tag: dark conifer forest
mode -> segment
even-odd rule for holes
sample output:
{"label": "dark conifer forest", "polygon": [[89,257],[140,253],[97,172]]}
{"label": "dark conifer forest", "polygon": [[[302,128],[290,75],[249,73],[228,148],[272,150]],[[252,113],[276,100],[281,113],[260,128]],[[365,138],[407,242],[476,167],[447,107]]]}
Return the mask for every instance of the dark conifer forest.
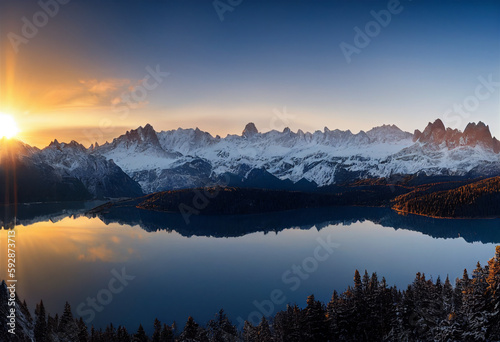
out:
{"label": "dark conifer forest", "polygon": [[416,188],[411,192],[399,196],[394,199],[394,209],[407,213],[438,217],[459,218],[498,217],[500,212],[500,177],[494,177],[477,181],[450,189],[441,189],[452,184],[430,184]]}
{"label": "dark conifer forest", "polygon": [[[357,269],[354,274],[354,283],[341,294],[334,291],[330,301],[326,303],[319,301],[311,294],[306,300],[306,306],[302,308],[295,304],[288,304],[286,309],[264,318],[257,324],[245,321],[243,329],[238,329],[222,309],[205,325],[199,325],[192,316],[184,324],[164,323],[159,319],[144,323],[152,326],[141,325],[134,331],[110,323],[104,330],[85,325],[83,319],[73,316],[71,306],[67,302],[61,315],[46,312],[43,301],[36,304],[34,315],[30,313],[27,303],[16,297],[17,319],[16,336],[7,331],[6,311],[8,298],[7,285],[3,281],[0,293],[0,341],[9,341],[128,342],[171,342],[242,341],[246,342],[359,341],[500,341],[500,246],[496,246],[495,256],[485,265],[478,264],[473,271],[464,270],[463,275],[452,283],[448,278],[427,279],[425,274],[417,273],[413,282],[404,289],[389,286],[384,278],[366,271],[362,275]],[[149,336],[145,330],[152,331]]]}

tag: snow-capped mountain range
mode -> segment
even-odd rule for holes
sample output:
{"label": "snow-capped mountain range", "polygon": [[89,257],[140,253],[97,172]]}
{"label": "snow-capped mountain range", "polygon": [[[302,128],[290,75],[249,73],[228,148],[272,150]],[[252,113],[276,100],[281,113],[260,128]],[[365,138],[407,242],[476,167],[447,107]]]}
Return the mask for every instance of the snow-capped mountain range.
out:
{"label": "snow-capped mountain range", "polygon": [[93,197],[115,197],[132,196],[165,190],[197,187],[224,183],[228,175],[243,182],[256,174],[292,184],[306,183],[318,187],[347,183],[362,179],[413,175],[474,177],[500,175],[500,142],[491,135],[488,126],[481,122],[469,124],[463,132],[448,128],[439,119],[429,124],[423,131],[405,132],[394,125],[385,125],[354,134],[350,131],[324,129],[313,133],[300,131],[294,132],[287,128],[280,132],[275,130],[261,133],[252,122],[247,124],[241,135],[229,135],[224,138],[197,129],[180,129],[157,132],[149,124],[130,131],[100,146],[96,144],[88,148],[74,141],[67,144],[54,141],[47,147],[41,150],[19,142],[11,142],[8,149],[4,141],[0,146],[0,173],[5,165],[6,154],[15,155],[22,164],[51,175],[51,179],[72,180],[68,188],[77,188],[81,183]]}
{"label": "snow-capped mountain range", "polygon": [[[49,146],[41,150],[16,140],[0,139],[0,192],[11,198],[4,201],[16,200],[20,202],[35,202],[81,200],[94,198],[139,196],[143,194],[141,187],[125,173],[113,162],[100,155],[94,155],[82,145],[74,141],[68,144],[53,141]],[[0,204],[5,199],[1,197]],[[15,194],[12,189],[17,189]]]}
{"label": "snow-capped mountain range", "polygon": [[500,174],[500,142],[491,136],[488,126],[481,122],[468,125],[464,132],[445,128],[440,119],[428,124],[423,132],[417,131],[413,134],[401,130],[393,125],[385,125],[355,134],[349,131],[323,129],[313,133],[293,132],[286,127],[282,132],[274,131],[260,133],[252,122],[247,124],[241,135],[229,135],[225,138],[215,137],[198,129],[181,129],[157,132],[149,125],[132,130],[108,143],[91,149],[90,155],[99,155],[111,159],[133,179],[137,181],[145,192],[201,186],[218,179],[227,172],[245,178],[253,169],[265,170],[279,179],[297,182],[303,179],[323,186],[371,177],[388,177],[396,175],[411,175],[422,172],[428,175],[463,175],[479,176]]}

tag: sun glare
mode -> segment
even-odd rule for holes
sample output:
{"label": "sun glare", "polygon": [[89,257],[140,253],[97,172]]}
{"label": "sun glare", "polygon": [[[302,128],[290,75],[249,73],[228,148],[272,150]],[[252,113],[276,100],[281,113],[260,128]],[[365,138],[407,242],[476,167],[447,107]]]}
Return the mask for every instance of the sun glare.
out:
{"label": "sun glare", "polygon": [[5,138],[9,139],[14,137],[15,136],[16,136],[19,131],[18,127],[13,117],[12,116],[0,113],[0,138]]}

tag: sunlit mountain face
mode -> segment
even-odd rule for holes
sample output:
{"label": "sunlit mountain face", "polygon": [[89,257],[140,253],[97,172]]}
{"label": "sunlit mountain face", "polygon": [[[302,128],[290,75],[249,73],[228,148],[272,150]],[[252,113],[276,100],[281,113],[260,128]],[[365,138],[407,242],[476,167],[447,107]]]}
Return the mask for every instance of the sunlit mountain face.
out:
{"label": "sunlit mountain face", "polygon": [[489,133],[489,125],[470,123],[464,132],[448,128],[439,119],[427,125],[422,133],[417,128],[414,133],[405,132],[394,125],[379,126],[356,134],[346,131],[325,129],[311,133],[291,130],[260,132],[253,123],[247,124],[240,135],[230,135],[224,138],[196,129],[180,129],[158,132],[149,124],[127,132],[102,145],[96,143],[86,147],[74,140],[69,143],[54,141],[41,150],[14,139],[3,139],[0,151],[7,162],[3,167],[17,163],[19,182],[31,182],[39,174],[44,174],[53,190],[44,195],[27,192],[20,195],[20,201],[97,199],[109,197],[133,197],[160,191],[211,186],[227,186],[304,191],[342,191],[335,187],[350,185],[397,185],[400,190],[405,186],[413,187],[421,184],[448,181],[464,181],[482,177],[494,177],[500,173],[499,141]]}

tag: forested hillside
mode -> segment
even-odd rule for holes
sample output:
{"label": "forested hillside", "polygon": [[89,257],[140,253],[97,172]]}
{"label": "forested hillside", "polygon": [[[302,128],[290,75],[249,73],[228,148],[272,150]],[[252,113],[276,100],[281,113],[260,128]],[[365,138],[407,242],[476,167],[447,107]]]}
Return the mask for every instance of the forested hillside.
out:
{"label": "forested hillside", "polygon": [[403,212],[437,217],[458,218],[493,217],[500,217],[500,177],[494,177],[467,184],[454,189],[433,191],[432,187],[417,188],[412,192],[399,196],[394,199],[393,209]]}
{"label": "forested hillside", "polygon": [[272,212],[309,208],[356,205],[363,206],[377,206],[388,205],[393,197],[410,190],[398,186],[393,188],[385,185],[362,185],[358,186],[331,187],[323,192],[305,192],[269,189],[226,187],[219,186],[166,191],[150,194],[139,198],[107,203],[90,211],[91,215],[106,212],[111,208],[129,207],[135,207],[146,210],[165,212],[175,212],[183,214],[201,214],[206,215],[219,214],[226,215],[249,214]]}

